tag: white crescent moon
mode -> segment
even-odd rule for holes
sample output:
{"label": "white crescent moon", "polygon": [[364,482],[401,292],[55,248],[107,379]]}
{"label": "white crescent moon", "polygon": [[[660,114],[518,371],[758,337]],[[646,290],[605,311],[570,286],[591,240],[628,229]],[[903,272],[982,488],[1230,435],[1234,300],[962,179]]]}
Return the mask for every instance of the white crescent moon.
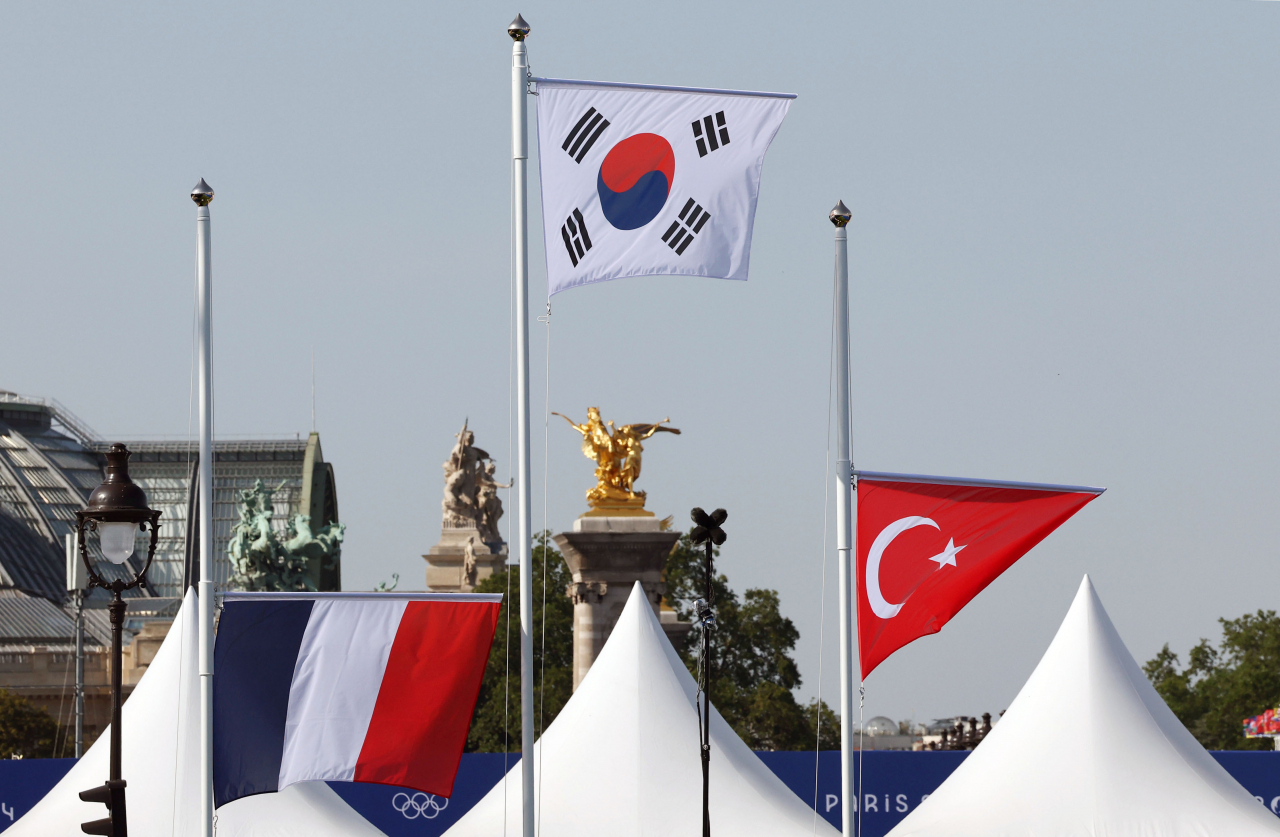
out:
{"label": "white crescent moon", "polygon": [[878,535],[872,545],[868,555],[865,584],[869,603],[876,616],[882,619],[890,619],[897,615],[904,603],[892,604],[884,599],[879,582],[879,568],[884,551],[898,535],[912,528],[923,525],[927,525],[940,530],[938,524],[929,518],[916,516],[902,518],[886,526]]}

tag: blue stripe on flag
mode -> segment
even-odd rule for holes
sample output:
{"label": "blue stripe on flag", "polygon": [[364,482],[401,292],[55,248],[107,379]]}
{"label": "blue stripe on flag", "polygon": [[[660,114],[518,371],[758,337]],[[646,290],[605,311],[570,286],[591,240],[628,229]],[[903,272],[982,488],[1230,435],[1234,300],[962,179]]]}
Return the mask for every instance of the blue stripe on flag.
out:
{"label": "blue stripe on flag", "polygon": [[291,684],[301,642],[312,611],[313,601],[227,601],[220,619],[214,651],[213,736],[213,758],[215,807],[244,796],[277,791],[285,738],[285,728]]}

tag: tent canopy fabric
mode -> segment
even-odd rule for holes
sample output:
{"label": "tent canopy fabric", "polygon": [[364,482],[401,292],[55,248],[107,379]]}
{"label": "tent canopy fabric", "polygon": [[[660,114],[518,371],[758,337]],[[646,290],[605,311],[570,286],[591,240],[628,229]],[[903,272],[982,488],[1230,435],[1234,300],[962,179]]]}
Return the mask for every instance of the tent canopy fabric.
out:
{"label": "tent canopy fabric", "polygon": [[[612,633],[583,682],[534,747],[539,832],[567,837],[606,834],[615,837],[653,835],[698,837],[701,832],[701,768],[695,682],[665,636],[640,585],[636,584]],[[839,833],[787,788],[738,737],[716,711],[711,712],[710,813],[713,832],[744,837],[835,837]],[[522,800],[519,764],[447,832],[445,837],[485,837],[521,833]]]}
{"label": "tent canopy fabric", "polygon": [[[127,783],[126,802],[129,832],[134,837],[181,837],[200,833],[199,758],[199,692],[196,596],[190,589],[167,637],[122,710],[122,775]],[[250,797],[225,805],[217,811],[216,831],[219,837],[384,837],[383,833],[368,823],[323,782],[297,784],[280,793]],[[106,816],[103,804],[82,802],[77,793],[102,784],[109,775],[110,733],[109,726],[59,783],[25,815],[5,831],[9,837],[42,837],[59,834],[81,834],[80,823]]]}
{"label": "tent canopy fabric", "polygon": [[1105,835],[1109,837],[1173,837],[1228,834],[1243,837],[1280,834],[1280,821],[1233,779],[1186,730],[1156,692],[1125,647],[1086,575],[1052,644],[998,725],[939,789],[890,832],[890,837],[953,837],[1015,835]]}

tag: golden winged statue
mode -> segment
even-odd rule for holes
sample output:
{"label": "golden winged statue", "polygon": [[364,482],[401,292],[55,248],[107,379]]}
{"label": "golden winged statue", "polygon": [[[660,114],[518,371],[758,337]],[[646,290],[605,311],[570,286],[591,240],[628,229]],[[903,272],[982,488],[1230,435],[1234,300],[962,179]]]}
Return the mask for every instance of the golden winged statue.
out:
{"label": "golden winged statue", "polygon": [[652,515],[644,510],[645,492],[634,490],[634,483],[640,477],[643,448],[642,442],[660,431],[680,435],[680,430],[667,426],[669,418],[650,424],[632,424],[615,427],[612,421],[603,422],[598,407],[589,407],[586,423],[579,424],[561,413],[552,413],[563,418],[583,436],[583,454],[596,463],[595,476],[598,484],[586,493],[588,503],[596,514]]}

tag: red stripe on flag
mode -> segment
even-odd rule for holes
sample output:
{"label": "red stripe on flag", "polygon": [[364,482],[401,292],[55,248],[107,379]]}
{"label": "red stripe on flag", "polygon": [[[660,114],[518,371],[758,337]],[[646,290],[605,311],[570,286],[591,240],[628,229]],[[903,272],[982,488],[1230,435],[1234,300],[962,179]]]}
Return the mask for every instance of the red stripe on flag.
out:
{"label": "red stripe on flag", "polygon": [[394,640],[367,733],[356,764],[353,781],[404,786],[439,796],[450,797],[495,632],[501,604],[480,602],[410,602]]}

